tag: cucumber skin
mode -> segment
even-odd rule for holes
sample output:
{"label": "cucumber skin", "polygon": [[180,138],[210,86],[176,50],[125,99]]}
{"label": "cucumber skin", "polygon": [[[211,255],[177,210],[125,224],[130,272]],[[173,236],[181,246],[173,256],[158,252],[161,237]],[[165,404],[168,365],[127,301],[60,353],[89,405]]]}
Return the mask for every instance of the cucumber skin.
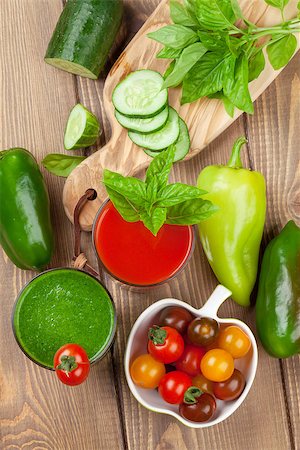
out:
{"label": "cucumber skin", "polygon": [[123,10],[123,5],[122,0],[68,0],[62,12],[47,48],[45,59],[57,58],[75,63],[87,69],[91,72],[98,78],[100,72],[104,65],[117,33],[121,22]]}
{"label": "cucumber skin", "polygon": [[[168,115],[167,114],[167,118],[163,124],[159,127],[151,131],[146,132],[142,132],[136,129],[132,128],[128,128],[126,127],[120,122],[119,121],[116,115],[116,111],[117,112],[120,114],[116,109],[115,112],[115,117],[118,122],[122,127],[128,129],[126,130],[130,131],[143,134],[150,134],[150,133],[158,131],[162,129],[165,125],[168,119]],[[150,119],[156,117],[154,116],[150,117],[147,118]],[[128,118],[132,118],[130,119],[134,118],[132,116]],[[143,118],[148,119],[144,117],[143,117]]]}

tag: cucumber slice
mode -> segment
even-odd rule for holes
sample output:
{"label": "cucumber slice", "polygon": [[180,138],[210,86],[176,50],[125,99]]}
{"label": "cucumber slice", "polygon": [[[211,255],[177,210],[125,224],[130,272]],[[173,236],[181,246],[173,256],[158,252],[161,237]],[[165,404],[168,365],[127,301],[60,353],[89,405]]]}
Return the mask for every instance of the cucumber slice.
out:
{"label": "cucumber slice", "polygon": [[[175,143],[175,151],[174,162],[176,162],[182,160],[188,153],[190,146],[190,139],[188,129],[186,123],[179,116],[179,127],[180,131],[179,136],[176,142]],[[153,158],[159,153],[158,151],[154,151],[146,149],[145,148],[145,153],[149,156]]]}
{"label": "cucumber slice", "polygon": [[161,130],[151,133],[146,134],[134,132],[129,132],[128,134],[131,140],[137,145],[144,148],[154,150],[161,150],[165,148],[174,143],[177,139],[179,135],[179,117],[177,113],[174,109],[170,107],[168,119],[165,125]]}
{"label": "cucumber slice", "polygon": [[164,80],[160,73],[151,70],[143,69],[131,73],[115,87],[112,96],[113,103],[117,111],[122,114],[131,117],[139,117],[143,118],[147,117],[151,117],[157,114],[164,109],[167,103],[167,89],[162,89]]}
{"label": "cucumber slice", "polygon": [[115,116],[118,122],[124,127],[130,130],[130,131],[134,131],[142,133],[149,133],[160,130],[166,123],[169,113],[169,109],[167,105],[161,112],[154,116],[149,118],[136,118],[125,116],[117,111],[115,111]]}
{"label": "cucumber slice", "polygon": [[65,131],[64,140],[64,146],[66,150],[71,150],[89,146],[95,143],[99,135],[100,127],[98,120],[90,111],[85,108],[82,104],[78,103],[78,104],[74,106],[70,113],[67,123]]}

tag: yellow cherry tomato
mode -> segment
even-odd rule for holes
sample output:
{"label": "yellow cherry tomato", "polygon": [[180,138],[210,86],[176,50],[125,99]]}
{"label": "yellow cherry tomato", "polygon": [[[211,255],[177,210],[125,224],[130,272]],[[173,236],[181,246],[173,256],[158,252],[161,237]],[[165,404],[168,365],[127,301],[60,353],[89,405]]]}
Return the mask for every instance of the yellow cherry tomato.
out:
{"label": "yellow cherry tomato", "polygon": [[251,342],[249,338],[243,330],[237,326],[231,326],[225,327],[225,329],[221,330],[218,339],[218,347],[230,353],[234,359],[241,358],[247,354],[251,347]]}
{"label": "yellow cherry tomato", "polygon": [[231,377],[234,370],[234,362],[233,358],[230,353],[220,348],[210,350],[204,355],[201,361],[201,371],[204,376],[208,379],[212,381],[219,382],[224,381]]}
{"label": "yellow cherry tomato", "polygon": [[196,375],[192,380],[192,382],[193,386],[197,387],[202,391],[206,393],[213,394],[213,383],[212,381],[205,378],[203,374],[198,374],[200,375]]}
{"label": "yellow cherry tomato", "polygon": [[160,381],[166,372],[164,364],[160,362],[155,360],[151,355],[147,354],[143,354],[136,358],[133,362],[130,368],[130,374],[132,379],[135,384],[143,388],[150,389],[154,389],[158,386]]}

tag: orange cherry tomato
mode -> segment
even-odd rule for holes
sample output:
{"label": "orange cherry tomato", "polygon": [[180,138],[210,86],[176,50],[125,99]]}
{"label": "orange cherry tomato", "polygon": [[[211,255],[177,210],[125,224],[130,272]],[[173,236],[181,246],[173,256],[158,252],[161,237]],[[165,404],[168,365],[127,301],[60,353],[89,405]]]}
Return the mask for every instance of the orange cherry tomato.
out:
{"label": "orange cherry tomato", "polygon": [[160,381],[166,372],[164,364],[160,362],[155,360],[151,355],[147,354],[143,354],[136,358],[131,365],[130,370],[131,377],[134,383],[139,386],[143,388],[150,389],[154,389],[159,386]]}
{"label": "orange cherry tomato", "polygon": [[205,378],[203,374],[197,374],[192,380],[192,384],[197,387],[203,392],[211,394],[213,394],[213,387],[214,383],[206,378]]}
{"label": "orange cherry tomato", "polygon": [[224,381],[231,377],[234,370],[234,362],[233,358],[230,353],[222,349],[212,349],[207,352],[203,357],[201,361],[201,371],[204,376],[209,380],[217,382]]}
{"label": "orange cherry tomato", "polygon": [[237,326],[231,326],[225,327],[225,329],[221,330],[218,339],[218,347],[230,353],[234,359],[241,358],[247,354],[251,347],[251,342],[249,338],[243,330]]}

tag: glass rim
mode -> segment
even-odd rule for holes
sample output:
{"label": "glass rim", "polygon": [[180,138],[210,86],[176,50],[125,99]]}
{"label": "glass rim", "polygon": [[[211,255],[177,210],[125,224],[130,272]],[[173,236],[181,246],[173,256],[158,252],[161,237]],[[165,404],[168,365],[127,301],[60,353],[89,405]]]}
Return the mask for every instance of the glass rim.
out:
{"label": "glass rim", "polygon": [[132,287],[144,289],[155,287],[162,285],[172,280],[180,274],[184,270],[191,258],[193,254],[195,247],[195,225],[183,225],[191,229],[191,244],[188,252],[184,261],[178,269],[170,276],[165,279],[158,282],[146,284],[142,284],[132,283],[121,278],[112,273],[106,266],[100,257],[97,250],[95,242],[95,232],[98,220],[104,208],[111,200],[108,197],[102,204],[98,210],[94,219],[92,229],[92,242],[93,248],[97,258],[98,262],[103,270],[115,280],[127,286]]}
{"label": "glass rim", "polygon": [[117,313],[114,301],[112,296],[105,286],[99,279],[87,272],[83,270],[72,267],[60,267],[56,268],[51,268],[41,272],[36,275],[30,280],[25,284],[18,294],[15,300],[13,307],[11,316],[11,320],[12,328],[15,340],[21,350],[26,357],[33,362],[39,366],[46,369],[51,371],[55,371],[55,367],[50,367],[41,363],[42,362],[37,361],[30,355],[26,351],[19,340],[16,332],[14,320],[15,316],[16,308],[19,300],[21,296],[27,287],[37,278],[49,272],[64,270],[68,270],[81,272],[87,275],[95,280],[100,284],[107,294],[111,302],[112,307],[113,311],[113,324],[111,332],[108,340],[106,344],[102,350],[98,352],[91,358],[89,358],[90,364],[92,365],[101,360],[107,354],[113,343],[115,338],[117,326]]}

